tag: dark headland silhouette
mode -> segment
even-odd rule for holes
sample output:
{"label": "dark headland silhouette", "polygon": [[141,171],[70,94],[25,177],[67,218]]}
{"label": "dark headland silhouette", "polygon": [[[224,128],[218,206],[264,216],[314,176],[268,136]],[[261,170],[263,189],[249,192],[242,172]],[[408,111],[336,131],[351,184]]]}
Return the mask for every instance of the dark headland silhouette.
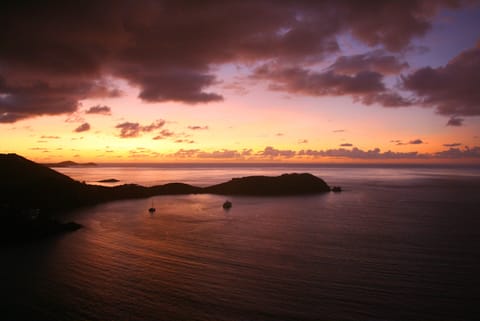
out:
{"label": "dark headland silhouette", "polygon": [[[114,200],[140,198],[161,195],[199,194],[203,193],[225,195],[276,196],[299,195],[329,192],[331,189],[322,179],[307,173],[297,174],[285,174],[276,177],[254,176],[233,179],[227,182],[203,188],[181,183],[171,183],[149,187],[132,184],[128,184],[110,187],[85,184],[53,170],[45,165],[38,164],[16,154],[0,154],[0,215],[2,215],[2,230],[11,230],[5,222],[9,221],[22,222],[36,222],[42,219],[48,231],[54,231],[71,230],[80,227],[74,223],[60,224],[51,217],[59,216],[64,212],[76,208]],[[38,234],[43,234],[43,229],[39,228]]]}

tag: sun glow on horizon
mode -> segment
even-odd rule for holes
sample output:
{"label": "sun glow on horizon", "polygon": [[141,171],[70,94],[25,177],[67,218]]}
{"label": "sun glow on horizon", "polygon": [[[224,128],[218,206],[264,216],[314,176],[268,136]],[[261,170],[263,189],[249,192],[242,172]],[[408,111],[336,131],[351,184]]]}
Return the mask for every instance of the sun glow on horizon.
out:
{"label": "sun glow on horizon", "polygon": [[[186,32],[170,37],[169,28],[179,22],[159,11],[152,15],[151,20],[128,31],[107,28],[91,29],[91,25],[69,26],[66,20],[65,34],[51,35],[49,12],[42,12],[32,38],[32,58],[22,60],[23,49],[29,46],[28,38],[17,47],[13,37],[10,50],[20,50],[20,55],[0,55],[0,97],[0,153],[16,153],[41,162],[57,162],[69,159],[82,162],[315,162],[480,163],[480,103],[472,85],[480,71],[478,34],[480,7],[463,5],[454,10],[439,3],[432,12],[403,12],[403,6],[399,4],[399,21],[424,23],[428,30],[407,28],[401,24],[391,25],[388,19],[369,34],[347,18],[344,27],[333,26],[326,35],[309,24],[331,20],[315,7],[277,6],[278,20],[263,11],[252,14],[252,29],[244,28],[244,21],[225,21],[223,13],[213,11],[208,20],[202,18],[203,11],[187,6],[182,9],[192,14],[192,21],[181,21]],[[35,49],[44,37],[62,49],[67,38],[71,50],[57,52],[55,46]],[[308,19],[288,19],[292,12],[307,10],[314,14]],[[51,52],[62,64],[35,55],[39,52]],[[359,21],[371,21],[371,17],[355,11]],[[82,52],[90,46],[99,46],[100,53]],[[123,12],[135,22],[138,12]],[[248,8],[227,4],[242,12]],[[102,43],[97,43],[90,35],[97,34]],[[383,37],[371,38],[381,30]],[[226,24],[228,28],[223,29],[214,24]],[[68,52],[80,52],[77,57]]]}

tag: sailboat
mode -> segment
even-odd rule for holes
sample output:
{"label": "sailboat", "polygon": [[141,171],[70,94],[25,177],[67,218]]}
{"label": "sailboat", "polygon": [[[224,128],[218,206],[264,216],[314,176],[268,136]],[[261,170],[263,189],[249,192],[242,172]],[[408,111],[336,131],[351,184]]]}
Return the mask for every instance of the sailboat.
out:
{"label": "sailboat", "polygon": [[227,210],[231,208],[232,206],[232,202],[231,202],[227,200],[227,201],[224,202],[222,206],[223,208]]}
{"label": "sailboat", "polygon": [[156,210],[154,206],[153,205],[153,201],[152,199],[152,204],[150,208],[147,210],[151,213],[154,213]]}

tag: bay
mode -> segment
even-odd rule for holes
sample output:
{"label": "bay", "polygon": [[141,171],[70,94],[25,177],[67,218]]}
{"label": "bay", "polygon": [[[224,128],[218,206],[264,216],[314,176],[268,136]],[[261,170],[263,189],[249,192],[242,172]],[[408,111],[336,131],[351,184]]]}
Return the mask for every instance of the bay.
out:
{"label": "bay", "polygon": [[[473,167],[380,166],[260,165],[243,166],[191,165],[108,166],[57,169],[73,178],[90,182],[111,178],[119,179],[121,183],[135,183],[148,186],[175,181],[205,186],[248,175],[273,175],[289,172],[310,172],[325,179],[330,185],[341,185],[345,192],[295,197],[228,197],[234,206],[227,212],[221,206],[227,197],[215,195],[158,196],[146,199],[116,201],[74,211],[67,217],[85,225],[84,229],[34,244],[25,244],[0,249],[3,263],[0,268],[2,283],[1,314],[3,319],[16,320],[472,320],[478,319],[477,304],[480,294],[477,274],[480,269],[479,195],[480,189],[480,169]],[[151,215],[147,210],[153,202],[157,210]]]}

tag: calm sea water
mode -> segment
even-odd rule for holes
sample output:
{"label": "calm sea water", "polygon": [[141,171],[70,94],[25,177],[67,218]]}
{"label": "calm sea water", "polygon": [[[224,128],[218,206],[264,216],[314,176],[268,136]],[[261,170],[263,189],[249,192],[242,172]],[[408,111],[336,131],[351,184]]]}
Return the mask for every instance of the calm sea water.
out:
{"label": "calm sea water", "polygon": [[[175,181],[204,186],[241,176],[293,172],[310,172],[323,178],[331,185],[341,185],[346,192],[296,197],[230,197],[234,207],[227,212],[221,208],[226,197],[213,195],[159,196],[148,199],[117,201],[75,211],[68,216],[85,225],[84,229],[34,244],[26,244],[0,249],[2,259],[0,267],[1,290],[0,319],[5,320],[416,320],[479,320],[480,293],[480,168],[404,167],[364,167],[299,165],[265,166],[169,166],[71,168],[57,169],[76,179],[91,182],[113,177],[124,183],[151,185]],[[147,210],[153,201],[157,210],[152,216]]]}

